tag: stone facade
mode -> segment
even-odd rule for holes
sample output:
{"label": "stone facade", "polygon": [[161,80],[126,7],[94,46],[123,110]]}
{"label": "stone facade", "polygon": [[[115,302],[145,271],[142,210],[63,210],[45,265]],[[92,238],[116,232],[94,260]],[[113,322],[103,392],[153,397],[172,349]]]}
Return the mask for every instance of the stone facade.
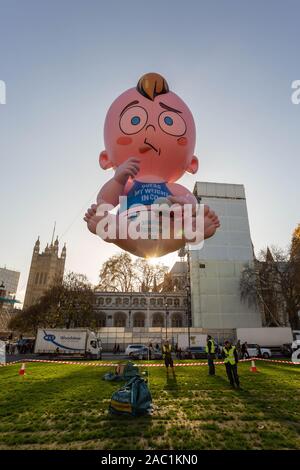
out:
{"label": "stone facade", "polygon": [[99,292],[95,291],[95,309],[99,316],[99,326],[106,327],[143,328],[156,327],[160,327],[165,328],[167,322],[167,327],[185,327],[187,324],[187,300],[185,292],[159,293],[150,292],[146,293],[134,292],[130,293],[112,292]]}
{"label": "stone facade", "polygon": [[58,239],[49,246],[47,245],[44,251],[40,254],[40,242],[38,238],[34,246],[28,281],[26,291],[24,303],[24,308],[28,307],[37,301],[47,289],[48,289],[56,282],[62,282],[64,271],[66,256],[66,247],[64,246],[61,252],[60,258],[58,253],[59,249],[59,244]]}
{"label": "stone facade", "polygon": [[[167,337],[173,345],[181,343],[183,335],[187,346],[189,336],[191,345],[197,345],[197,334],[212,334],[219,342],[228,339],[236,340],[235,329],[219,330],[188,327],[188,306],[187,295],[186,291],[165,293],[146,293],[134,292],[130,293],[112,292],[99,292],[95,291],[95,310],[98,314],[97,329],[103,344],[104,350],[111,351],[116,343],[123,352],[128,344],[161,344]],[[179,265],[177,265],[176,270],[180,269]]]}

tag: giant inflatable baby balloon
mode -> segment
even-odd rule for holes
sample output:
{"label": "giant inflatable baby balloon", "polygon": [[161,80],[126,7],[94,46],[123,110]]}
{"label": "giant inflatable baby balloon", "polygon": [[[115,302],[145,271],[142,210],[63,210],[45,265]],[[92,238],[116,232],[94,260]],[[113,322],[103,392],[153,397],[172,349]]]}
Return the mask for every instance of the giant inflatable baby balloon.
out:
{"label": "giant inflatable baby balloon", "polygon": [[[108,242],[112,242],[134,255],[147,258],[161,256],[179,249],[192,240],[186,238],[184,226],[185,215],[181,212],[169,212],[170,228],[169,236],[162,236],[161,225],[165,215],[161,207],[192,207],[190,218],[196,218],[198,204],[194,195],[187,188],[175,182],[187,172],[194,174],[198,171],[198,160],[194,153],[196,133],[194,120],[190,110],[181,98],[170,90],[166,81],[160,74],[148,73],[141,77],[136,87],[130,89],[121,94],[111,105],[107,114],[104,127],[105,150],[100,153],[99,160],[100,167],[104,170],[113,169],[115,174],[100,190],[96,203],[89,208],[84,218],[90,231],[97,234]],[[203,238],[210,238],[220,225],[217,215],[205,205],[203,211]],[[131,229],[136,228],[136,216],[146,212],[156,215],[159,222],[158,235],[151,236],[151,223],[153,229],[155,217],[147,221],[147,236],[145,236],[145,225],[135,232]],[[174,228],[177,218],[182,218],[183,224],[180,233]],[[127,224],[124,231],[124,223],[121,231],[121,220]],[[135,236],[140,229],[141,236]],[[118,210],[110,211],[118,206]]]}

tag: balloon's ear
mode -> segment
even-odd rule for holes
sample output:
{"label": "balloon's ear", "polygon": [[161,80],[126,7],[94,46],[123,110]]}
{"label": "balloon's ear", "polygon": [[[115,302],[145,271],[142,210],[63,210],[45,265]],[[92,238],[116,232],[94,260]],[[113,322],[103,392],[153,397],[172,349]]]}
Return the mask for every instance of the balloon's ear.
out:
{"label": "balloon's ear", "polygon": [[101,168],[105,170],[113,167],[113,166],[106,151],[105,150],[101,152],[99,156],[99,164]]}
{"label": "balloon's ear", "polygon": [[187,172],[194,174],[198,171],[199,163],[198,158],[195,156],[193,156],[189,165],[187,169]]}

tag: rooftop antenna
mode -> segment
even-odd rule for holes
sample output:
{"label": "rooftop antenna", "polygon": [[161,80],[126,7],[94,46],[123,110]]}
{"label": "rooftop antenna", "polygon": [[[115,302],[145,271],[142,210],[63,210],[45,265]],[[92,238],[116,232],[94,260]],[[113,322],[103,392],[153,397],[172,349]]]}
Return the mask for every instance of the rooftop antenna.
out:
{"label": "rooftop antenna", "polygon": [[54,236],[55,234],[56,222],[55,220],[54,225],[52,236],[51,245],[53,244]]}

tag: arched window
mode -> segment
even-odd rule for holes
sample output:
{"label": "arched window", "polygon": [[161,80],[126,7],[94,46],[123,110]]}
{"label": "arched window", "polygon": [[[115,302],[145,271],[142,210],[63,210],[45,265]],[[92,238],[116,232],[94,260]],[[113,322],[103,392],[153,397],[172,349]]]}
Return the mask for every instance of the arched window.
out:
{"label": "arched window", "polygon": [[183,323],[182,319],[182,315],[178,313],[176,313],[172,315],[172,327],[182,327]]}
{"label": "arched window", "polygon": [[152,319],[152,326],[155,327],[163,327],[164,325],[164,318],[162,313],[154,313]]}
{"label": "arched window", "polygon": [[126,314],[123,312],[118,312],[114,314],[114,326],[117,327],[125,327],[126,325]]}
{"label": "arched window", "polygon": [[106,314],[103,312],[99,312],[98,314],[97,312],[96,322],[96,326],[99,327],[105,327],[106,325]]}
{"label": "arched window", "polygon": [[133,327],[145,327],[145,317],[144,313],[140,312],[138,312],[134,314],[133,323]]}

